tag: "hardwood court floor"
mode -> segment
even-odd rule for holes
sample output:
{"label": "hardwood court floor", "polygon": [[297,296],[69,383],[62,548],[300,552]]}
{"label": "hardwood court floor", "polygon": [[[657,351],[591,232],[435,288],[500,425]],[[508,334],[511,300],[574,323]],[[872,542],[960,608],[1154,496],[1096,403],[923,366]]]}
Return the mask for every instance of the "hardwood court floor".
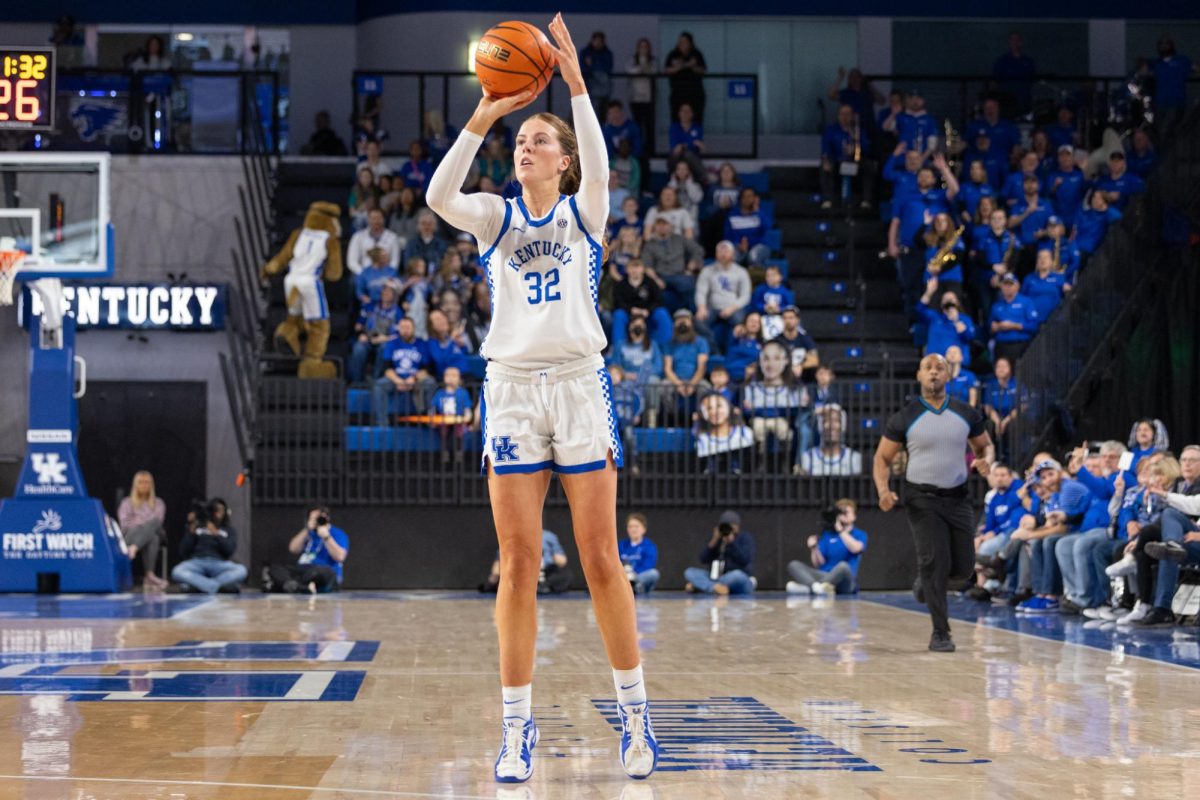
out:
{"label": "hardwood court floor", "polygon": [[957,654],[927,653],[928,623],[901,595],[821,602],[765,596],[753,599],[689,599],[666,594],[638,604],[649,690],[664,754],[659,771],[646,783],[627,780],[617,764],[618,737],[610,723],[612,686],[588,603],[580,598],[543,601],[534,706],[543,731],[530,784],[498,787],[490,776],[498,738],[499,699],[491,601],[458,594],[359,593],[317,598],[152,596],[73,598],[0,597],[0,766],[0,798],[35,800],[122,798],[245,800],[421,798],[689,800],[711,798],[999,798],[1003,800],[1194,797],[1200,788],[1200,647],[1193,632],[1155,631],[1134,636],[1084,629],[1078,620],[1017,621],[1009,612],[956,602],[956,617],[983,616],[978,624],[956,621]]}

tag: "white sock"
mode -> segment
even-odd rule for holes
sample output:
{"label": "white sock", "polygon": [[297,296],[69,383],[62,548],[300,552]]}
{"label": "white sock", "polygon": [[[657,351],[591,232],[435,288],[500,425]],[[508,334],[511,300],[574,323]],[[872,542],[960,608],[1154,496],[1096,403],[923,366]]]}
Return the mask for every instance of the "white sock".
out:
{"label": "white sock", "polygon": [[502,687],[503,703],[503,717],[505,721],[515,718],[527,721],[531,718],[531,683],[517,687]]}
{"label": "white sock", "polygon": [[647,700],[642,667],[639,663],[637,667],[627,670],[613,669],[614,682],[619,705],[625,706],[643,704]]}

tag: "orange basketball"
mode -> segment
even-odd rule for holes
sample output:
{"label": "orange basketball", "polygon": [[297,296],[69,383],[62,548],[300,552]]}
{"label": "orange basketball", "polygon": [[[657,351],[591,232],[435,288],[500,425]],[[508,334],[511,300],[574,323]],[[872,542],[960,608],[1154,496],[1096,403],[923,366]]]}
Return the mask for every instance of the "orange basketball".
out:
{"label": "orange basketball", "polygon": [[546,88],[552,76],[555,60],[546,37],[537,27],[521,21],[506,21],[498,24],[486,32],[480,40],[475,55],[476,74],[486,94],[495,98],[513,96],[532,89],[538,94]]}

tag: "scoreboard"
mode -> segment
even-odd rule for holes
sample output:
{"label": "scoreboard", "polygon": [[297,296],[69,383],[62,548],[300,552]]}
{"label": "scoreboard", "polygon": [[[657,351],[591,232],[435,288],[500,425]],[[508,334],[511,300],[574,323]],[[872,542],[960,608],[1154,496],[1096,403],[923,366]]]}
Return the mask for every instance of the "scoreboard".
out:
{"label": "scoreboard", "polygon": [[55,90],[55,51],[53,47],[16,47],[0,46],[0,129],[15,129],[27,131],[48,131],[53,130]]}

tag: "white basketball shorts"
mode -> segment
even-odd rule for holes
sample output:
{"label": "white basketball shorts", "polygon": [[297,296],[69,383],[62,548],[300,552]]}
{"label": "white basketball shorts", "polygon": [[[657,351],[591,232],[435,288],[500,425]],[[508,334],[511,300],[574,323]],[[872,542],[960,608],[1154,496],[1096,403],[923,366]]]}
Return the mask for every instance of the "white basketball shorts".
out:
{"label": "white basketball shorts", "polygon": [[596,355],[545,370],[526,371],[489,361],[482,391],[482,430],[483,444],[482,469],[486,473],[489,460],[497,474],[532,473],[549,469],[562,474],[573,474],[605,469],[610,451],[617,467],[623,465],[623,455],[612,398],[611,384],[601,356]]}
{"label": "white basketball shorts", "polygon": [[294,316],[301,315],[308,321],[328,319],[329,314],[324,289],[323,282],[320,278],[310,275],[294,275],[290,273],[284,278],[284,298],[292,298],[293,288],[298,293],[294,301],[289,301],[288,314]]}

